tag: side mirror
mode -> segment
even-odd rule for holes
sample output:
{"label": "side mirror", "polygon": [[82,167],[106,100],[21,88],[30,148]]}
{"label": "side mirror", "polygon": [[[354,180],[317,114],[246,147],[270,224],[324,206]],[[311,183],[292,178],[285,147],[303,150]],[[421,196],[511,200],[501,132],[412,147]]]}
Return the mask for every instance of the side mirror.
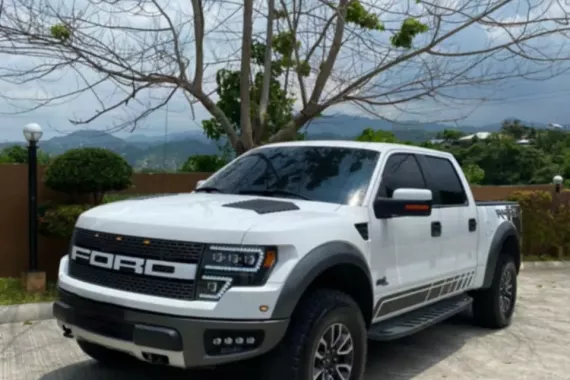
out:
{"label": "side mirror", "polygon": [[205,179],[203,180],[198,180],[196,184],[196,189],[200,187],[204,184],[206,180]]}
{"label": "side mirror", "polygon": [[392,198],[379,198],[375,200],[373,205],[375,216],[379,219],[385,219],[394,217],[411,216],[430,216],[432,207],[432,191],[427,189],[401,188],[395,190],[393,193]]}

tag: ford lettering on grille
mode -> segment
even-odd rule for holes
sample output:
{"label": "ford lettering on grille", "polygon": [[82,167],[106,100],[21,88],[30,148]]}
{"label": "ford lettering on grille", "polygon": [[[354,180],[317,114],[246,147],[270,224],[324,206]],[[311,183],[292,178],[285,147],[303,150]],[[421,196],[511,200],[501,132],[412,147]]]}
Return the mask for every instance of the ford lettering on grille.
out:
{"label": "ford lettering on grille", "polygon": [[109,253],[73,246],[70,256],[72,260],[103,269],[122,272],[132,273],[145,276],[161,277],[166,278],[182,280],[194,280],[196,273],[196,264],[180,263],[149,259]]}

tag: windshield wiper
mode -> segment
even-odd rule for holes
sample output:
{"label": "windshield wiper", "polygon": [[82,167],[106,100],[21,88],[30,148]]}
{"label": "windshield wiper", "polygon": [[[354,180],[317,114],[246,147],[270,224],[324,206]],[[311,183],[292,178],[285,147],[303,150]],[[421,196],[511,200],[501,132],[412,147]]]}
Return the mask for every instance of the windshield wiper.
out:
{"label": "windshield wiper", "polygon": [[295,197],[300,199],[309,200],[313,200],[305,196],[292,192],[285,190],[280,190],[276,189],[274,190],[243,190],[238,192],[238,194],[247,195],[256,195],[275,196],[279,196],[279,195]]}
{"label": "windshield wiper", "polygon": [[203,187],[193,190],[196,192],[205,192],[210,193],[212,192],[223,193],[225,192],[216,187],[210,186],[205,186],[207,187]]}

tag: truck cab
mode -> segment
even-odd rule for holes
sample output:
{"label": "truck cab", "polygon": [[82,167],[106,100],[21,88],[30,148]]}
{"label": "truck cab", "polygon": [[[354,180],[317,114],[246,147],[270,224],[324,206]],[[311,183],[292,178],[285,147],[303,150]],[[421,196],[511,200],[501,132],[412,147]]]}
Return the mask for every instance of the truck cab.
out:
{"label": "truck cab", "polygon": [[419,331],[471,307],[478,325],[502,329],[511,323],[516,301],[516,279],[520,266],[520,208],[514,203],[477,204],[458,162],[448,153],[405,145],[340,141],[305,141],[265,145],[243,154],[211,176],[190,193],[146,197],[107,204],[84,212],[78,219],[68,253],[61,261],[59,275],[60,300],[54,304],[54,314],[66,336],[75,338],[86,353],[100,362],[116,365],[133,359],[184,368],[224,365],[251,359],[259,379],[327,379],[359,380],[363,377],[368,339],[387,341]]}

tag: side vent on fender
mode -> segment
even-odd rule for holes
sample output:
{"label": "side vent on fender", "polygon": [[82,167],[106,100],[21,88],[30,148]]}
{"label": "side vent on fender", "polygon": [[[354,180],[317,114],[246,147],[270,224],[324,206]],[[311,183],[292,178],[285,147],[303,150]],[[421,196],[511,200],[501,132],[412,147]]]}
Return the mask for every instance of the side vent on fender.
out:
{"label": "side vent on fender", "polygon": [[369,234],[368,227],[368,223],[357,223],[359,224],[355,224],[356,229],[364,240],[369,240]]}

